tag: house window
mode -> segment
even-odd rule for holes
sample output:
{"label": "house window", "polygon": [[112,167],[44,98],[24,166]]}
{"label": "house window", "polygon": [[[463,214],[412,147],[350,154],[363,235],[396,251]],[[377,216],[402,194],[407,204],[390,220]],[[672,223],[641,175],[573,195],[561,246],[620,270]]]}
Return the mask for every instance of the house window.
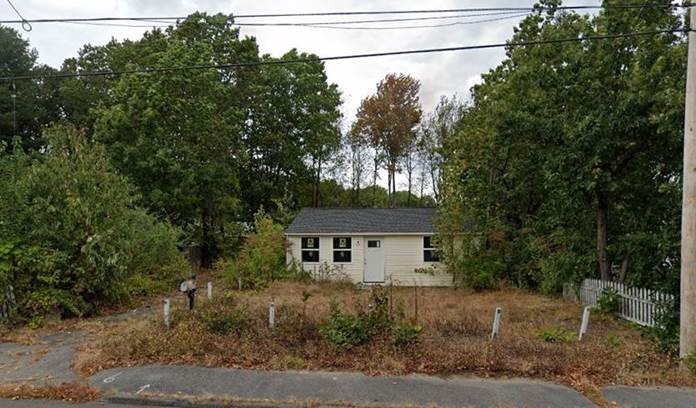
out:
{"label": "house window", "polygon": [[319,237],[301,237],[301,254],[302,262],[306,262],[311,263],[319,262]]}
{"label": "house window", "polygon": [[338,263],[350,263],[352,259],[352,250],[351,252],[352,245],[350,237],[333,237],[333,262]]}
{"label": "house window", "polygon": [[437,250],[438,244],[436,239],[432,236],[425,236],[423,239],[423,250],[424,262],[439,262],[439,255]]}
{"label": "house window", "polygon": [[380,240],[368,240],[368,248],[380,248],[381,242]]}

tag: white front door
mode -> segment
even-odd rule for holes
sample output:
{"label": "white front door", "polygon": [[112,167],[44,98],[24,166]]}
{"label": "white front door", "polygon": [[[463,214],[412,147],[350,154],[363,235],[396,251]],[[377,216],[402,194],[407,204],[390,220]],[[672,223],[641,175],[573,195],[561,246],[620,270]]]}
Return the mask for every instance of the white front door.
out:
{"label": "white front door", "polygon": [[375,238],[369,237],[364,239],[365,245],[364,270],[364,283],[383,283],[385,280],[385,271],[384,250],[383,245],[384,241],[383,238]]}

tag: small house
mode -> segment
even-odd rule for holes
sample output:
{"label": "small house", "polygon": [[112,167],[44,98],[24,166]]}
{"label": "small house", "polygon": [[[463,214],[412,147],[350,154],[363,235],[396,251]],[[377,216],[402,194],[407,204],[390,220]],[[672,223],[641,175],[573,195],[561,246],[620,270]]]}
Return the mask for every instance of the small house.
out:
{"label": "small house", "polygon": [[318,277],[330,278],[339,277],[351,280],[356,283],[431,286],[452,286],[452,279],[439,261],[434,226],[435,208],[390,208],[386,209],[364,208],[337,209],[333,208],[303,208],[287,229],[286,236],[290,244],[287,256],[288,262],[296,262],[306,271]]}

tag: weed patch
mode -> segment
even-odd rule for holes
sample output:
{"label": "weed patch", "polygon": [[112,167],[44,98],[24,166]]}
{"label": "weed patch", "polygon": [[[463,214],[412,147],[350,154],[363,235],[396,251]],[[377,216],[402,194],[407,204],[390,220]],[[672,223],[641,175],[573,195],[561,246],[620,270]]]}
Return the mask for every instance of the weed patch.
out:
{"label": "weed patch", "polygon": [[72,382],[67,382],[59,385],[43,386],[39,386],[27,384],[5,385],[0,387],[0,398],[13,399],[42,399],[59,400],[77,403],[92,401],[99,399],[102,395],[101,391],[83,384]]}
{"label": "weed patch", "polygon": [[[118,366],[148,364],[192,364],[204,366],[282,370],[289,369],[358,371],[375,375],[382,374],[401,375],[416,373],[433,375],[471,373],[487,376],[518,376],[539,378],[566,384],[580,390],[593,389],[606,384],[695,386],[696,378],[680,370],[676,359],[658,351],[653,339],[612,316],[593,319],[583,341],[575,341],[583,310],[579,305],[518,290],[506,290],[476,293],[442,288],[423,288],[416,293],[412,288],[362,289],[331,283],[302,283],[284,281],[272,283],[261,291],[231,291],[233,298],[225,297],[221,287],[212,302],[202,299],[194,312],[187,311],[183,302],[173,304],[172,329],[165,329],[159,316],[149,322],[103,332],[86,348],[91,356],[77,367],[82,374]],[[494,342],[488,339],[495,307],[502,307],[503,317],[500,335]],[[268,328],[268,305],[272,301],[276,306],[276,325]],[[226,318],[213,317],[218,312]]]}

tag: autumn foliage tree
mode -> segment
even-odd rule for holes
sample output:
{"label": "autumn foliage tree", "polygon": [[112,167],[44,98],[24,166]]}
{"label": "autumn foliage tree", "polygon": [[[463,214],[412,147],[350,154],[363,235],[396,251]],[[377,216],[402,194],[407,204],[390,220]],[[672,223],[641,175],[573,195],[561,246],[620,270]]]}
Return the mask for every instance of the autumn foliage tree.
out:
{"label": "autumn foliage tree", "polygon": [[409,146],[413,146],[416,135],[416,128],[420,121],[422,113],[419,98],[420,82],[408,75],[400,74],[389,74],[378,84],[376,94],[369,96],[362,101],[358,111],[353,131],[363,137],[375,150],[377,155],[382,154],[385,159],[388,173],[388,183],[389,203],[393,207],[396,188],[395,176],[400,159],[405,155]]}

